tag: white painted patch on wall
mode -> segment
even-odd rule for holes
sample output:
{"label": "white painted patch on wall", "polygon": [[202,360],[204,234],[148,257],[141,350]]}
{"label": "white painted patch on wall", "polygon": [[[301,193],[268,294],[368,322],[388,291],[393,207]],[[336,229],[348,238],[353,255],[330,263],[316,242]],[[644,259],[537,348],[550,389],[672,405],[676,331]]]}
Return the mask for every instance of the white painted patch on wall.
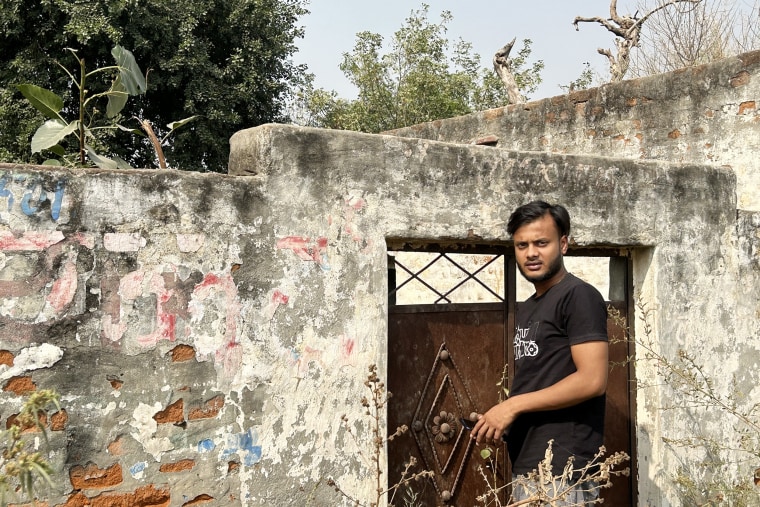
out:
{"label": "white painted patch on wall", "polygon": [[13,377],[20,375],[26,372],[44,368],[49,368],[58,362],[63,356],[63,349],[48,343],[37,346],[33,346],[23,349],[15,356],[13,366],[8,367],[4,365],[0,366],[0,381],[6,380]]}
{"label": "white painted patch on wall", "polygon": [[168,438],[157,438],[154,436],[159,424],[153,419],[153,415],[162,409],[161,404],[157,402],[152,406],[142,403],[133,411],[133,418],[130,424],[136,431],[130,433],[143,447],[146,452],[154,456],[155,460],[160,462],[162,454],[174,448],[171,442]]}

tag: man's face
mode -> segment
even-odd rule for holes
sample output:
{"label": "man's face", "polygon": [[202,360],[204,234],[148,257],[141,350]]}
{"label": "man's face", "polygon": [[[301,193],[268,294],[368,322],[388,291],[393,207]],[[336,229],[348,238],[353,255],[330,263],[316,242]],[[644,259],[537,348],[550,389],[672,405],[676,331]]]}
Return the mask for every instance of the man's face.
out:
{"label": "man's face", "polygon": [[531,283],[538,284],[550,280],[563,270],[563,255],[567,252],[568,241],[566,236],[560,237],[558,229],[552,217],[547,213],[540,218],[524,225],[515,231],[513,236],[517,266],[523,276]]}

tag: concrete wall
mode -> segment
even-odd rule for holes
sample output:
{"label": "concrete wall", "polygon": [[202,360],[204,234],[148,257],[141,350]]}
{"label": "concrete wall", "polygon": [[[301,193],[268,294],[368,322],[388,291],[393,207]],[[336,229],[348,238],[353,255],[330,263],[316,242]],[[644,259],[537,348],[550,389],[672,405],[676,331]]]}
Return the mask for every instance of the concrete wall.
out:
{"label": "concrete wall", "polygon": [[[714,379],[724,379],[719,394],[746,401],[741,409],[746,413],[758,398],[756,394],[758,350],[760,343],[760,269],[760,160],[757,155],[760,150],[760,50],[706,65],[667,74],[622,82],[551,98],[395,130],[394,135],[465,144],[483,144],[509,150],[525,150],[561,154],[590,154],[634,160],[657,160],[711,165],[733,171],[737,180],[734,225],[737,235],[714,235],[706,231],[690,236],[684,230],[681,247],[702,254],[687,262],[682,253],[668,252],[664,244],[652,242],[653,249],[636,252],[636,297],[650,309],[655,320],[654,337],[670,357],[676,358],[679,349],[684,349],[701,359]],[[729,418],[716,425],[688,411],[666,410],[680,403],[672,393],[643,388],[639,392],[639,440],[641,463],[640,491],[642,504],[660,505],[661,488],[681,469],[701,483],[711,480],[698,456],[676,445],[663,447],[663,441],[683,439],[685,435],[724,437],[725,448],[738,441],[736,420]],[[707,285],[698,290],[683,280],[719,273],[728,276],[720,287]],[[723,470],[723,476],[751,483],[752,470]],[[684,302],[678,311],[664,311],[665,302],[678,291]],[[641,363],[638,374],[641,385],[649,384],[656,374]],[[700,322],[721,320],[719,328],[693,328],[695,318]],[[693,203],[680,202],[679,206],[700,208],[712,197],[705,195]],[[706,249],[720,245],[723,258],[711,258]],[[716,307],[711,299],[725,295],[724,290],[731,295]],[[732,394],[731,382],[734,375],[742,387]],[[648,281],[645,274],[655,271],[657,281]],[[706,419],[721,419],[722,415],[713,413]],[[644,330],[639,322],[637,332],[640,337]],[[700,308],[695,314],[680,311]],[[736,462],[738,456],[720,458]]]}
{"label": "concrete wall", "polygon": [[502,149],[572,154],[588,154],[635,159],[649,159],[730,166],[738,178],[738,209],[760,211],[760,166],[756,156],[760,147],[760,50],[710,64],[665,74],[621,82],[550,98],[464,116],[417,125],[392,131],[396,135],[459,143],[489,142]]}
{"label": "concrete wall", "polygon": [[[419,139],[268,125],[237,133],[231,141],[230,175],[156,171],[100,171],[0,165],[0,412],[3,424],[17,411],[26,392],[53,387],[62,394],[62,411],[49,415],[57,485],[44,495],[49,505],[305,505],[341,505],[341,500],[324,482],[334,476],[351,495],[370,499],[375,480],[340,423],[345,413],[360,440],[372,438],[361,403],[368,364],[376,363],[384,376],[387,350],[386,242],[390,240],[506,243],[505,221],[514,207],[536,197],[566,204],[573,218],[573,244],[633,249],[637,294],[652,308],[656,347],[669,355],[683,347],[709,359],[708,372],[734,376],[749,401],[758,399],[758,258],[760,214],[749,208],[738,211],[737,196],[745,192],[735,169],[698,163],[513,151]],[[698,467],[702,456],[665,447],[661,437],[693,431],[692,422],[675,411],[661,411],[674,396],[657,385],[639,392],[639,432],[641,505],[679,505],[677,493],[665,473],[679,465]],[[699,422],[730,437],[737,433],[733,421],[715,416]],[[652,380],[655,374],[642,366],[639,379]],[[504,119],[515,112],[488,113]]]}

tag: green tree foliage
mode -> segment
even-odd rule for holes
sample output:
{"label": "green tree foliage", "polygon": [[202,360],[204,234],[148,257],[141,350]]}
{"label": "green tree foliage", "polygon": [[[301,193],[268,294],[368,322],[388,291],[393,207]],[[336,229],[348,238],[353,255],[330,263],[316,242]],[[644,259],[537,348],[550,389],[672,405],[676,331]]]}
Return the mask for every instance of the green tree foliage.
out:
{"label": "green tree foliage", "polygon": [[[290,88],[300,80],[305,68],[294,64],[291,57],[296,50],[294,40],[302,35],[302,29],[296,26],[297,19],[307,12],[304,8],[305,0],[94,0],[83,2],[64,0],[4,0],[0,27],[0,160],[23,162],[40,162],[30,154],[29,141],[42,117],[26,104],[15,88],[19,83],[33,83],[63,96],[69,109],[77,98],[71,97],[68,77],[59,73],[55,61],[68,68],[76,68],[77,62],[66,48],[74,48],[90,69],[112,64],[111,48],[118,44],[131,49],[141,66],[148,74],[148,93],[129,101],[122,114],[122,123],[139,129],[136,117],[150,120],[160,137],[168,131],[167,123],[198,114],[197,120],[175,136],[166,154],[171,166],[184,169],[226,171],[230,137],[235,131],[268,122],[286,120],[285,107]],[[106,154],[122,157],[136,167],[155,166],[154,150],[147,141],[127,135],[107,144],[114,152]]]}
{"label": "green tree foliage", "polygon": [[[474,111],[508,105],[506,90],[493,70],[480,68],[480,56],[473,53],[471,44],[460,40],[452,45],[446,36],[447,25],[452,19],[450,12],[444,11],[438,24],[428,21],[429,6],[423,4],[421,9],[412,12],[400,29],[394,33],[388,53],[383,53],[383,38],[378,34],[366,31],[358,33],[353,51],[344,54],[340,68],[358,91],[358,98],[351,100],[340,98],[336,92],[313,88],[313,80],[307,80],[295,108],[294,121],[305,125],[352,130],[375,133],[431,120],[453,117]],[[531,41],[526,39],[522,49],[511,61],[512,71],[523,94],[533,92],[541,81],[542,60],[528,65]],[[494,44],[494,53],[500,45]]]}

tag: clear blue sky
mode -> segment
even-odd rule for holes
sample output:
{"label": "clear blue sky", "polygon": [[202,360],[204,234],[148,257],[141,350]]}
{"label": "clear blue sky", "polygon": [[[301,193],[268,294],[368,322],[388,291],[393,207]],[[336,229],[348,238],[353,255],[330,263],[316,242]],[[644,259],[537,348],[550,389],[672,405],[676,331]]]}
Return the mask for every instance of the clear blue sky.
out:
{"label": "clear blue sky", "polygon": [[[563,94],[560,84],[565,85],[579,76],[584,69],[583,62],[589,62],[596,71],[607,75],[607,61],[595,51],[600,47],[614,48],[614,36],[599,25],[592,23],[581,24],[578,32],[572,25],[575,16],[609,16],[609,0],[428,0],[430,22],[439,22],[441,12],[448,9],[454,17],[448,26],[447,36],[451,42],[460,38],[473,44],[473,51],[481,56],[484,66],[491,67],[491,58],[496,51],[513,38],[517,37],[516,50],[522,47],[521,41],[527,38],[533,40],[531,60],[544,60],[543,82],[531,98],[536,99]],[[343,98],[354,98],[355,90],[338,68],[344,53],[353,50],[356,32],[367,31],[379,33],[387,43],[413,10],[421,9],[422,2],[407,0],[311,0],[307,8],[312,12],[300,20],[305,29],[305,38],[297,41],[300,51],[295,56],[296,63],[305,63],[316,77],[316,86],[337,91]],[[635,10],[636,0],[620,0],[618,4],[618,12],[625,15]]]}

